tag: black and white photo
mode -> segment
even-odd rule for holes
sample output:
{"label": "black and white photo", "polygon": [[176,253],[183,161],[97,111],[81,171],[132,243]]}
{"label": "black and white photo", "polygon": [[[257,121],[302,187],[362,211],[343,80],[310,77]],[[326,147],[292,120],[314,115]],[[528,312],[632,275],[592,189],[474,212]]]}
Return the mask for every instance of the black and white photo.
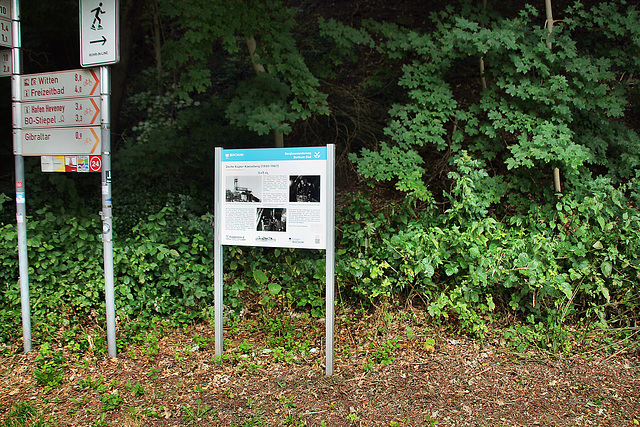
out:
{"label": "black and white photo", "polygon": [[253,202],[258,203],[262,201],[262,180],[260,176],[230,176],[226,178],[226,196],[225,198],[226,202]]}
{"label": "black and white photo", "polygon": [[289,195],[289,202],[312,202],[319,203],[321,191],[320,188],[320,175],[290,175]]}

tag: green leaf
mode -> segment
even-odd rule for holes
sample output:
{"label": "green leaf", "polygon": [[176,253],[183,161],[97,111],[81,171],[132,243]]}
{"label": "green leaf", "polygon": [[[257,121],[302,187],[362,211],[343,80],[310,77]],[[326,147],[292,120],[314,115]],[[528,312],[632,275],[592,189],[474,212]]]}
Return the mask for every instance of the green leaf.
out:
{"label": "green leaf", "polygon": [[282,289],[282,287],[280,284],[271,282],[273,283],[269,283],[268,288],[269,292],[274,295],[278,294]]}
{"label": "green leaf", "polygon": [[254,278],[258,284],[262,284],[266,282],[268,279],[268,278],[265,273],[261,270],[254,270],[253,275]]}
{"label": "green leaf", "polygon": [[608,278],[609,277],[611,276],[612,270],[612,264],[608,261],[606,261],[601,264],[601,270],[604,276]]}

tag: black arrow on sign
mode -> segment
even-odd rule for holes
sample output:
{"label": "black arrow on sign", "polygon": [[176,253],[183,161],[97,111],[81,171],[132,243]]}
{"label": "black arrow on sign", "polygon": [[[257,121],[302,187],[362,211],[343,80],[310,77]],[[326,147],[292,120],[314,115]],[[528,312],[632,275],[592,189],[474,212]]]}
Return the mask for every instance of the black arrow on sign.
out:
{"label": "black arrow on sign", "polygon": [[90,41],[90,44],[98,43],[102,43],[103,46],[106,42],[108,40],[104,37],[106,36],[102,36],[102,39],[100,40]]}

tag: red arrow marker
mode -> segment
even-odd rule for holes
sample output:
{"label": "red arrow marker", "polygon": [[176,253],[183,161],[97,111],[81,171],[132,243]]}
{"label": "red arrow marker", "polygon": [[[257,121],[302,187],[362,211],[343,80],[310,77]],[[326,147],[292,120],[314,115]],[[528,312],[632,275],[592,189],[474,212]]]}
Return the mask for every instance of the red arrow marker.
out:
{"label": "red arrow marker", "polygon": [[89,70],[91,73],[91,74],[95,80],[95,84],[92,89],[90,93],[90,95],[93,95],[98,87],[100,81],[98,77],[95,73],[93,69],[89,69]]}
{"label": "red arrow marker", "polygon": [[96,120],[100,115],[100,109],[96,103],[93,98],[90,98],[91,102],[92,103],[94,107],[96,112],[94,116],[92,118],[90,124],[95,124]]}

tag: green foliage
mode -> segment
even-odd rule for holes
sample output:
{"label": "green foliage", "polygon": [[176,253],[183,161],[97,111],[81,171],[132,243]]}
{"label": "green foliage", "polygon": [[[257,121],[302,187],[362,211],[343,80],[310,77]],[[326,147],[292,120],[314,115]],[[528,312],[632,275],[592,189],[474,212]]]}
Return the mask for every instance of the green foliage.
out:
{"label": "green foliage", "polygon": [[[319,251],[286,249],[257,248],[251,247],[225,247],[225,274],[232,282],[229,291],[225,291],[225,301],[229,301],[230,306],[238,311],[242,307],[242,295],[255,295],[267,306],[275,305],[279,301],[278,296],[289,304],[299,308],[310,307],[315,315],[319,315],[323,313],[325,301],[322,297],[324,289],[325,265],[323,253]],[[273,260],[278,258],[279,262],[274,263]]]}
{"label": "green foliage", "polygon": [[[514,17],[502,17],[494,11],[463,7],[457,10],[451,7],[432,15],[433,31],[426,35],[391,24],[366,21],[361,29],[355,30],[333,21],[323,23],[323,34],[335,41],[336,51],[353,53],[359,45],[388,57],[388,65],[402,69],[397,83],[405,90],[404,102],[396,103],[389,111],[391,118],[386,129],[389,140],[381,142],[377,150],[364,149],[358,156],[351,154],[361,174],[370,178],[395,181],[399,189],[426,201],[430,194],[425,185],[424,153],[432,153],[427,148],[460,153],[466,150],[471,157],[491,163],[498,173],[519,184],[523,181],[521,171],[561,168],[569,185],[578,185],[589,170],[616,180],[628,180],[640,164],[640,136],[625,125],[623,119],[630,99],[638,90],[623,77],[638,71],[640,47],[637,23],[640,12],[622,2],[598,5],[589,10],[578,4],[566,10],[564,18],[554,26],[552,35],[537,23],[545,20],[533,7],[527,7]],[[481,89],[477,64],[480,58],[484,59],[487,88]]]}
{"label": "green foliage", "polygon": [[39,352],[34,361],[35,367],[34,365],[33,376],[39,385],[43,386],[46,393],[59,385],[63,382],[63,375],[67,365],[61,351],[52,351],[48,343],[43,343]]}
{"label": "green foliage", "polygon": [[[192,94],[205,92],[219,77],[212,74],[212,63],[217,56],[223,56],[237,67],[244,67],[246,71],[242,83],[235,89],[235,94],[226,111],[226,116],[232,123],[263,135],[273,130],[288,134],[294,121],[307,119],[313,114],[328,114],[326,96],[318,90],[319,81],[309,70],[302,55],[296,46],[295,30],[297,25],[294,10],[287,7],[280,1],[266,2],[254,0],[231,4],[221,1],[189,0],[178,5],[174,2],[161,2],[161,12],[182,29],[175,37],[167,41],[163,47],[170,66],[179,76],[179,95],[188,99]],[[252,61],[265,69],[256,76],[247,78],[246,74],[252,74]],[[255,55],[252,59],[246,46],[250,39],[257,42]]]}
{"label": "green foliage", "polygon": [[182,406],[182,410],[184,413],[182,417],[184,421],[189,423],[191,425],[197,426],[202,418],[206,415],[211,412],[213,408],[207,404],[203,404],[201,399],[197,399],[196,402],[195,408],[191,408],[191,407],[184,404]]}
{"label": "green foliage", "polygon": [[135,397],[141,397],[145,392],[144,386],[138,382],[134,385],[131,385],[131,383],[126,383],[125,388],[131,392]]}
{"label": "green foliage", "polygon": [[[149,319],[156,315],[175,314],[180,322],[203,317],[203,306],[213,301],[213,221],[211,215],[192,217],[179,206],[167,206],[137,223],[130,235],[121,240],[116,237],[114,245],[115,293],[119,315],[134,318]],[[102,247],[98,232],[101,228],[98,216],[75,217],[63,211],[54,213],[49,208],[37,211],[38,217],[28,218],[27,227],[29,266],[29,280],[31,284],[31,313],[35,323],[49,326],[43,328],[45,334],[57,327],[77,323],[79,319],[96,320],[97,312],[104,312],[104,279]],[[17,234],[13,225],[5,225],[0,240],[0,275],[3,279],[3,289],[0,295],[0,309],[2,340],[11,339],[20,329],[20,294],[18,276],[18,261],[16,256]]]}
{"label": "green foliage", "polygon": [[198,318],[201,314],[205,301],[211,301],[213,293],[213,284],[211,278],[213,263],[212,244],[213,236],[212,217],[192,218],[186,221],[178,215],[174,215],[173,208],[167,206],[138,224],[133,229],[134,236],[120,248],[114,250],[114,264],[119,267],[116,289],[116,296],[121,302],[119,308],[126,314],[133,317],[147,317],[154,313],[165,315],[177,312],[184,320]]}
{"label": "green foliage", "polygon": [[14,404],[9,412],[8,412],[6,420],[2,423],[2,427],[47,427],[50,425],[44,419],[38,410],[29,402],[19,402],[21,403]]}
{"label": "green foliage", "polygon": [[[214,155],[214,148],[210,138],[215,135],[217,144],[226,145],[236,139],[246,139],[250,142],[257,143],[247,132],[239,132],[235,126],[229,126],[224,118],[224,107],[218,97],[205,97],[197,101],[179,99],[174,90],[161,96],[146,90],[131,96],[124,107],[137,119],[124,143],[114,154],[113,159],[114,174],[121,178],[114,188],[114,200],[127,203],[126,207],[136,209],[140,204],[140,200],[127,200],[133,195],[147,199],[154,195],[156,200],[164,200],[167,193],[179,192],[185,195],[196,190],[204,195],[212,184]],[[136,191],[141,187],[147,188],[146,192]]]}
{"label": "green foliage", "polygon": [[[393,183],[409,196],[375,211],[367,194],[356,194],[338,216],[337,284],[340,298],[374,304],[386,297],[418,298],[435,320],[482,337],[492,319],[509,312],[524,323],[505,332],[518,349],[533,345],[562,352],[565,324],[587,318],[595,327],[629,331],[639,304],[640,252],[640,137],[629,125],[638,89],[627,79],[640,65],[637,9],[622,2],[601,4],[588,9],[578,3],[567,9],[551,35],[540,25],[542,13],[529,6],[511,18],[469,7],[449,7],[433,16],[432,32],[427,34],[386,23],[366,22],[354,29],[331,19],[320,23],[322,36],[334,41],[324,67],[359,59],[353,52],[366,52],[385,60],[369,75],[394,77],[402,96],[391,98],[385,140],[350,156],[364,177]],[[164,319],[177,325],[208,318],[213,308],[213,224],[211,191],[214,145],[264,145],[266,140],[249,133],[290,132],[295,122],[326,111],[326,100],[295,42],[296,14],[279,2],[229,2],[190,0],[185,3],[159,1],[159,15],[172,24],[164,50],[178,86],[137,92],[125,108],[138,125],[114,157],[114,176],[123,178],[114,189],[114,250],[116,306],[126,341],[143,345],[149,359],[156,356],[162,331],[146,331]],[[104,283],[99,217],[83,208],[85,184],[61,174],[35,177],[35,207],[27,220],[32,313],[42,339],[55,336],[72,350],[95,348],[104,337],[84,333],[82,323],[103,321]],[[323,251],[225,246],[225,306],[239,314],[246,301],[257,302],[266,309],[279,305],[323,315],[325,262]],[[18,279],[17,232],[6,194],[0,197],[0,246],[0,342],[14,340],[20,328],[20,295]],[[290,323],[266,322],[275,359],[290,362],[310,345]],[[42,354],[38,374],[44,387],[56,386],[55,354]],[[557,165],[563,171],[566,192],[561,197],[551,194],[548,172]],[[253,36],[257,42],[255,62],[267,71],[256,76],[244,43]],[[481,89],[477,65],[482,56],[488,88]],[[382,347],[371,362],[390,360],[392,348]],[[105,407],[118,407],[118,395],[103,396]],[[50,200],[45,197],[49,192],[65,196]],[[340,77],[338,67],[325,75]],[[442,156],[437,168],[433,156]]]}
{"label": "green foliage", "polygon": [[391,365],[396,358],[392,355],[398,347],[397,339],[393,339],[385,342],[379,347],[372,352],[372,357],[375,362],[379,364],[386,365]]}
{"label": "green foliage", "polygon": [[[574,194],[541,205],[533,204],[530,210],[498,222],[488,211],[491,194],[486,185],[479,187],[487,175],[468,169],[464,179],[458,179],[450,195],[451,208],[436,217],[426,214],[421,218],[412,217],[413,211],[406,207],[399,213],[394,209],[375,216],[358,196],[353,205],[345,208],[346,218],[358,219],[358,224],[341,223],[341,255],[337,270],[340,279],[355,294],[374,299],[380,296],[400,293],[421,295],[428,304],[428,311],[436,319],[456,318],[463,329],[481,335],[496,309],[509,310],[553,330],[556,337],[562,338],[562,325],[568,320],[586,317],[594,320],[603,328],[632,326],[632,313],[638,306],[640,212],[629,204],[625,186],[616,188],[606,178],[600,178]],[[404,215],[409,219],[400,226],[395,222]]]}
{"label": "green foliage", "polygon": [[112,392],[106,393],[99,398],[102,404],[103,411],[108,412],[117,409],[120,405],[123,400],[119,393],[117,389]]}

